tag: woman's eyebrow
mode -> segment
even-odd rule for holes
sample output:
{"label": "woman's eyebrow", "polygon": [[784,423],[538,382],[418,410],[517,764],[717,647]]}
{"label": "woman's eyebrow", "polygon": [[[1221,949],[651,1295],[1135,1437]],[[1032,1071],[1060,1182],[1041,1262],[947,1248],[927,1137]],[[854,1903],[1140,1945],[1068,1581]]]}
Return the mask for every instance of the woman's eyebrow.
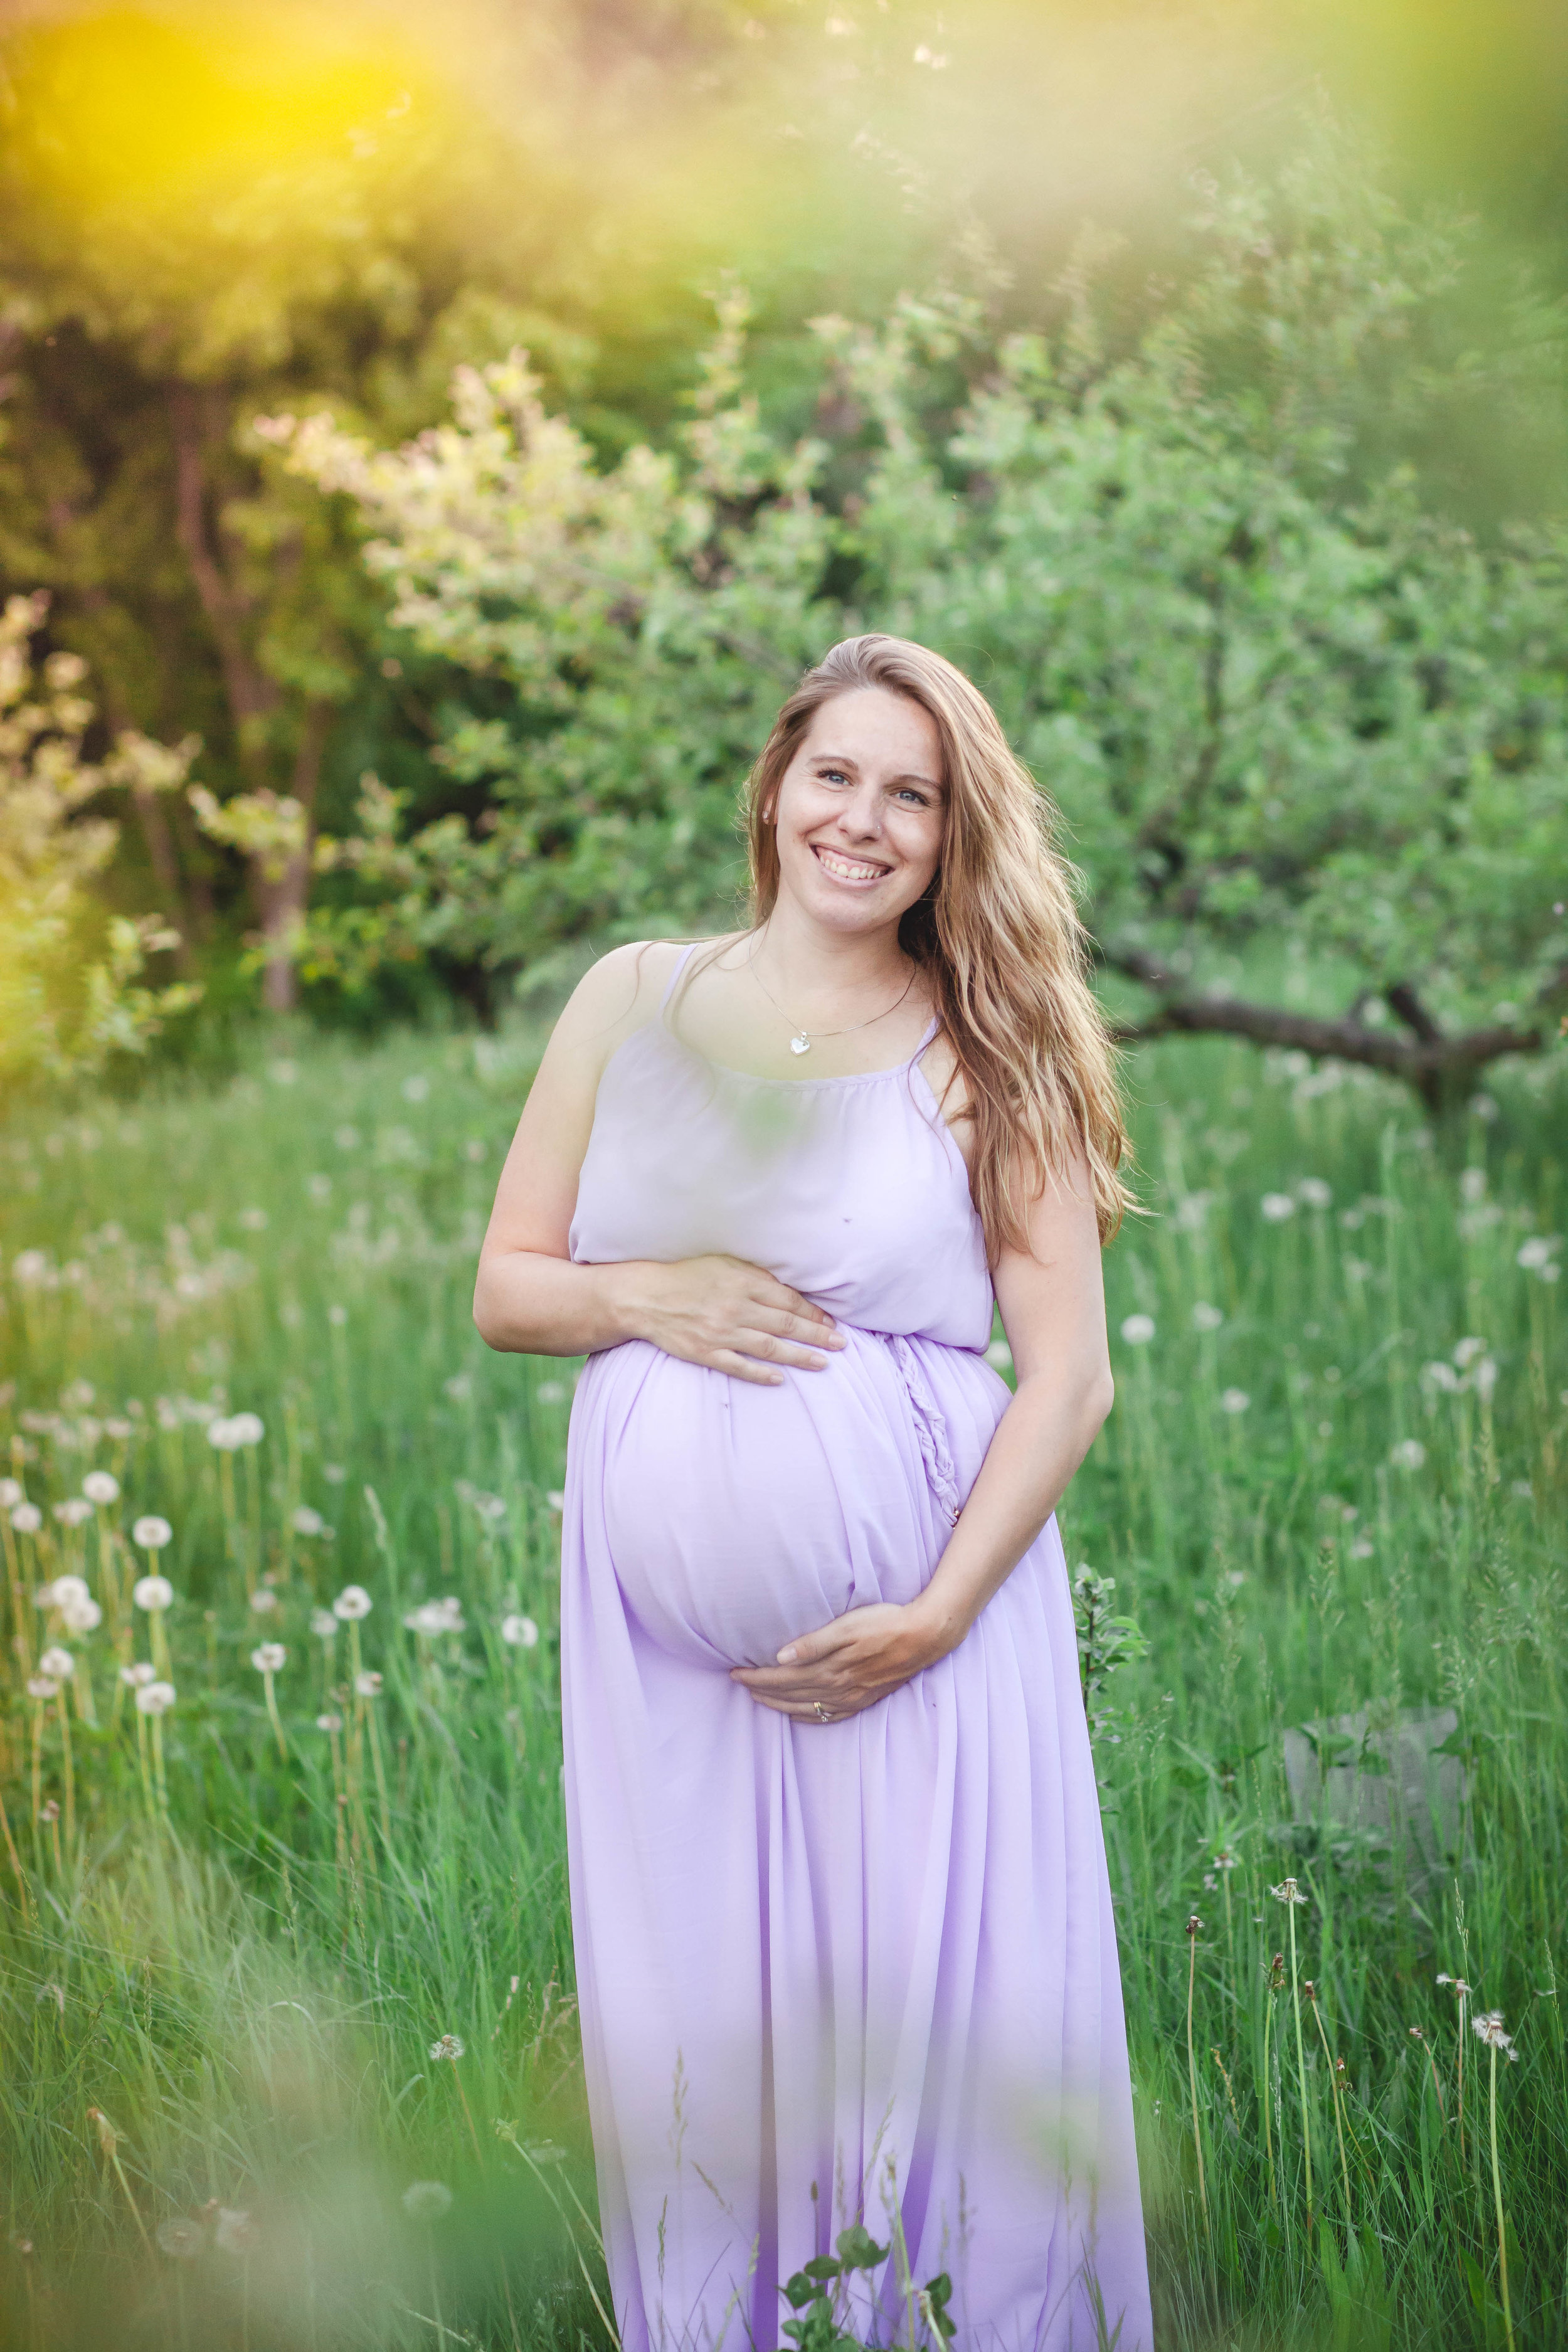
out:
{"label": "woman's eyebrow", "polygon": [[[859,772],[858,763],[852,756],[830,751],[821,751],[811,755],[813,764],[830,764]],[[918,772],[908,772],[890,780],[898,783],[918,783],[930,790],[940,793],[945,789],[940,781],[929,777]]]}

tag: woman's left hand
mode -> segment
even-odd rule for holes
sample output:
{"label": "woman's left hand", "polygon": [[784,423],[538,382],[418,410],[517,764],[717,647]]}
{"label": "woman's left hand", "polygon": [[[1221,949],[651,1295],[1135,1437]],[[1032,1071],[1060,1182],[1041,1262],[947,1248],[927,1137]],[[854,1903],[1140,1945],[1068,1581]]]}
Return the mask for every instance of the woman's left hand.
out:
{"label": "woman's left hand", "polygon": [[880,1603],[853,1609],[826,1625],[784,1645],[773,1666],[731,1669],[731,1679],[744,1685],[760,1704],[808,1724],[840,1720],[869,1707],[944,1654],[952,1646],[914,1606]]}

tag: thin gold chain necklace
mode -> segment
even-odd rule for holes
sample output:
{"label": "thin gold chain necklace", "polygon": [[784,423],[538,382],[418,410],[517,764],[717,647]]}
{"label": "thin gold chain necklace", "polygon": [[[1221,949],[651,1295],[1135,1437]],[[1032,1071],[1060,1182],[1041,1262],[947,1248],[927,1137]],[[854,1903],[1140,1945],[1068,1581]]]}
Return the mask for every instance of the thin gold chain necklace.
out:
{"label": "thin gold chain necklace", "polygon": [[[813,1034],[803,1025],[795,1024],[767,988],[755,970],[753,957],[747,957],[747,968],[766,1000],[793,1030],[788,1043],[793,1055],[801,1055],[810,1051],[814,1040]],[[855,1033],[887,1017],[902,1005],[911,990],[918,966],[912,963],[910,976],[898,1000],[875,1015],[835,1032],[816,1033],[816,1039],[826,1040]]]}

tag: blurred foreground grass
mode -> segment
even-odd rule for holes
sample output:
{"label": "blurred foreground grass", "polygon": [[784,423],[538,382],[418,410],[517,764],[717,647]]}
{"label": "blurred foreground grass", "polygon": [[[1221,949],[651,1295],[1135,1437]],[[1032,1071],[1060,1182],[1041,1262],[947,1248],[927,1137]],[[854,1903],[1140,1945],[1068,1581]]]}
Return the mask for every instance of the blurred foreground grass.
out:
{"label": "blurred foreground grass", "polygon": [[[0,1704],[1,2343],[36,2347],[600,2345],[605,2338],[572,2000],[560,1784],[554,1577],[571,1367],[488,1356],[468,1322],[473,1255],[531,1061],[522,1033],[506,1039],[405,1037],[371,1049],[310,1041],[226,1087],[71,1116],[19,1115],[0,1134],[6,1652]],[[1380,1083],[1193,1043],[1133,1067],[1146,1221],[1129,1226],[1107,1259],[1119,1404],[1062,1515],[1080,1612],[1121,1932],[1163,2345],[1545,2346],[1568,2341],[1568,2078],[1558,1984],[1565,1932],[1563,1500],[1568,1417],[1556,1277],[1564,1091],[1553,1069],[1510,1071],[1450,1136]],[[1283,1732],[1314,1724],[1320,1761],[1378,1774],[1389,1726],[1447,1706],[1450,1806],[1390,1845],[1289,1795]],[[1473,2017],[1499,2011],[1514,2053],[1474,2037]],[[173,1588],[166,1610],[136,1602],[149,1574]]]}

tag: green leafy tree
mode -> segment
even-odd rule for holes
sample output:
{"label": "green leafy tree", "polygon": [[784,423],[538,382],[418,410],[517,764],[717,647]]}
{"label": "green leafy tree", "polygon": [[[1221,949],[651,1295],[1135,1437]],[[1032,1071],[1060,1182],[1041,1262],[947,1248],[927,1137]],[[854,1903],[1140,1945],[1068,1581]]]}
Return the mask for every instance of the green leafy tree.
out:
{"label": "green leafy tree", "polygon": [[191,740],[172,748],[123,730],[101,761],[86,759],[83,746],[96,712],[81,691],[86,667],[76,655],[56,652],[37,667],[32,645],[47,617],[47,597],[12,597],[0,613],[0,1081],[10,1087],[37,1078],[65,1079],[95,1075],[116,1055],[139,1055],[170,1018],[189,1009],[199,992],[187,982],[153,988],[143,979],[148,960],[177,944],[162,918],[106,913],[92,887],[116,848],[118,824],[100,809],[104,795],[118,789],[167,795],[183,787],[196,747]]}
{"label": "green leafy tree", "polygon": [[[1455,390],[1425,364],[1402,376],[1399,357],[1464,262],[1461,233],[1405,221],[1336,142],[1320,142],[1276,190],[1199,188],[1203,265],[1157,308],[1130,352],[1109,352],[1086,253],[1055,334],[995,333],[972,299],[904,300],[880,327],[820,320],[824,431],[788,444],[768,430],[745,380],[742,301],[729,297],[691,425],[675,451],[634,448],[607,471],[542,396],[521,357],[458,374],[452,420],[395,453],[379,453],[324,413],[263,426],[291,468],[355,508],[397,629],[470,681],[435,756],[486,796],[481,822],[405,829],[395,795],[370,781],[362,833],[322,852],[361,887],[306,936],[310,968],[351,977],[460,935],[468,951],[508,970],[578,934],[690,923],[724,907],[739,874],[735,790],[784,686],[836,635],[878,626],[923,638],[980,676],[1019,747],[1065,811],[1101,960],[1151,993],[1129,1034],[1216,1031],[1383,1068],[1441,1105],[1500,1055],[1542,1049],[1568,992],[1564,878],[1568,669],[1561,531],[1516,528],[1486,543],[1426,509],[1410,466],[1380,464],[1349,376],[1397,382],[1414,429]],[[1237,1000],[1215,982],[1221,953],[1273,937],[1345,978],[1339,1003]],[[1531,421],[1536,379],[1517,370],[1496,394]]]}

